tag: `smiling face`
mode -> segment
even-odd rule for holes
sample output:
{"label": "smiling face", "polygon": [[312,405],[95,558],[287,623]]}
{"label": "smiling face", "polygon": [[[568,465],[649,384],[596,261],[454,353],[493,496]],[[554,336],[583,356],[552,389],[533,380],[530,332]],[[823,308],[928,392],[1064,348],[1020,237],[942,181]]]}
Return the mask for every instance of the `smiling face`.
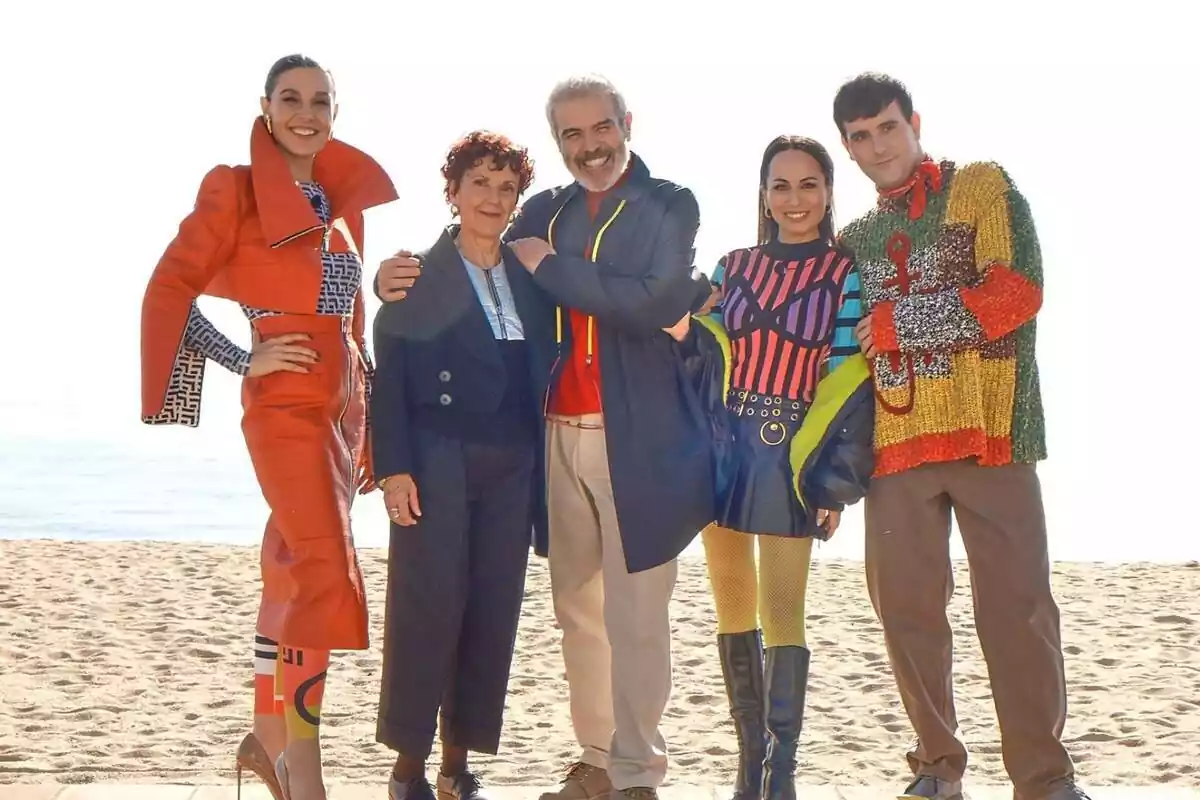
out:
{"label": "smiling face", "polygon": [[885,191],[903,185],[916,169],[923,156],[920,140],[920,116],[914,112],[910,124],[896,101],[892,101],[875,116],[845,122],[843,141],[851,158],[879,189]]}
{"label": "smiling face", "polygon": [[628,141],[632,115],[626,111],[624,118],[619,120],[613,99],[602,93],[591,93],[562,100],[554,106],[553,119],[559,148],[565,165],[577,181],[590,191],[604,191],[612,187],[624,172],[629,160]]}
{"label": "smiling face", "polygon": [[825,176],[818,161],[808,153],[798,149],[788,149],[778,153],[771,160],[763,196],[764,203],[779,227],[778,238],[782,243],[798,243],[816,240],[819,236],[819,227],[830,203],[829,190]]}
{"label": "smiling face", "polygon": [[329,140],[336,111],[332,85],[326,72],[318,68],[298,67],[279,74],[272,95],[261,100],[263,114],[270,119],[272,134],[276,142],[289,156],[309,160],[318,153]]}
{"label": "smiling face", "polygon": [[488,157],[481,162],[467,169],[457,186],[452,187],[448,195],[451,203],[458,207],[463,234],[475,238],[498,241],[506,228],[515,210],[520,194],[520,179],[510,165],[499,169],[494,158]]}

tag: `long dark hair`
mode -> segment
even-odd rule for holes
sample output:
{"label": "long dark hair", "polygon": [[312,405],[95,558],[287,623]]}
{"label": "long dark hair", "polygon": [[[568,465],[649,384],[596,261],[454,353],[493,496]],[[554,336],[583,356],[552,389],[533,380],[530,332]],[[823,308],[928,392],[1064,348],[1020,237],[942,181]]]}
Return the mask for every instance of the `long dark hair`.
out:
{"label": "long dark hair", "polygon": [[769,216],[765,196],[771,162],[777,154],[790,150],[798,150],[806,153],[817,161],[823,174],[829,195],[829,205],[818,227],[819,238],[831,245],[835,243],[835,232],[833,203],[834,167],[830,155],[824,146],[814,139],[802,136],[780,135],[771,141],[764,152],[761,164],[758,198],[758,244],[764,244],[773,241],[778,237],[779,230],[778,223]]}

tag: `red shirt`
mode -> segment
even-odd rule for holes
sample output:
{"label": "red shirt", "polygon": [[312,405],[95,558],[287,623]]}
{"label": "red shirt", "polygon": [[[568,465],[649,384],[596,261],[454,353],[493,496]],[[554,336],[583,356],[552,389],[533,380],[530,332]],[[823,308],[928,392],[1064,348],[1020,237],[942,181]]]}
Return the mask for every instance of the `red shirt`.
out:
{"label": "red shirt", "polygon": [[[602,412],[601,393],[601,378],[598,354],[598,322],[585,313],[570,308],[568,314],[572,343],[567,362],[563,366],[556,389],[552,394],[548,410],[552,413],[565,416],[575,416]],[[627,169],[611,188],[603,192],[586,192],[586,201],[590,218],[594,221],[602,202],[613,189],[624,181],[628,173]],[[592,323],[591,359],[588,356],[588,338],[589,318]],[[592,246],[592,240],[590,236],[583,254],[590,259],[589,252]]]}

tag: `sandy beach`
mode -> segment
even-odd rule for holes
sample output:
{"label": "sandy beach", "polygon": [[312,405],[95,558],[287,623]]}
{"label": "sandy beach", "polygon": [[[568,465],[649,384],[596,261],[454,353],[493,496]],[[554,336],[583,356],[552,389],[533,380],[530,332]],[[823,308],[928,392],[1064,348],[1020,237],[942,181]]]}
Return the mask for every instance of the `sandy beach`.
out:
{"label": "sandy beach", "polygon": [[[233,749],[248,727],[251,710],[251,649],[257,585],[256,549],[162,543],[78,543],[0,540],[0,782],[231,782]],[[1062,612],[1071,705],[1066,740],[1087,785],[1200,785],[1200,564],[1178,566],[1058,564],[1053,577]],[[880,632],[866,597],[860,562],[817,561],[810,586],[808,639],[814,651],[812,687],[800,768],[807,781],[853,785],[901,781],[907,773],[902,753],[911,735],[893,686]],[[545,562],[535,558],[531,565],[501,754],[474,762],[484,777],[493,784],[546,784],[574,754]],[[733,775],[735,746],[714,646],[715,620],[702,559],[684,561],[674,604],[676,689],[664,723],[675,782],[727,784]],[[364,550],[361,557],[371,596],[373,640],[370,651],[335,654],[326,696],[323,727],[328,778],[359,782],[384,779],[394,756],[374,741],[386,561],[383,550]],[[969,780],[992,783],[1005,781],[985,664],[974,635],[967,570],[960,563],[951,613],[956,638],[958,710],[972,755]]]}

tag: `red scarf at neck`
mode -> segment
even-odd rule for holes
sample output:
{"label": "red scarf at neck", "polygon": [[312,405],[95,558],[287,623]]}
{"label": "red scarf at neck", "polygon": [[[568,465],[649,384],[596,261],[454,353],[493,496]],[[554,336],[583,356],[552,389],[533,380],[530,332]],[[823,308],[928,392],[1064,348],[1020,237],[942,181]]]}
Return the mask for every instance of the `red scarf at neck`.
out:
{"label": "red scarf at neck", "polygon": [[910,199],[907,216],[911,220],[915,220],[921,217],[926,207],[928,187],[940,192],[942,186],[942,175],[940,167],[929,156],[925,156],[914,171],[911,177],[903,184],[892,189],[880,192],[880,197],[892,200],[897,200],[911,191],[912,195]]}

